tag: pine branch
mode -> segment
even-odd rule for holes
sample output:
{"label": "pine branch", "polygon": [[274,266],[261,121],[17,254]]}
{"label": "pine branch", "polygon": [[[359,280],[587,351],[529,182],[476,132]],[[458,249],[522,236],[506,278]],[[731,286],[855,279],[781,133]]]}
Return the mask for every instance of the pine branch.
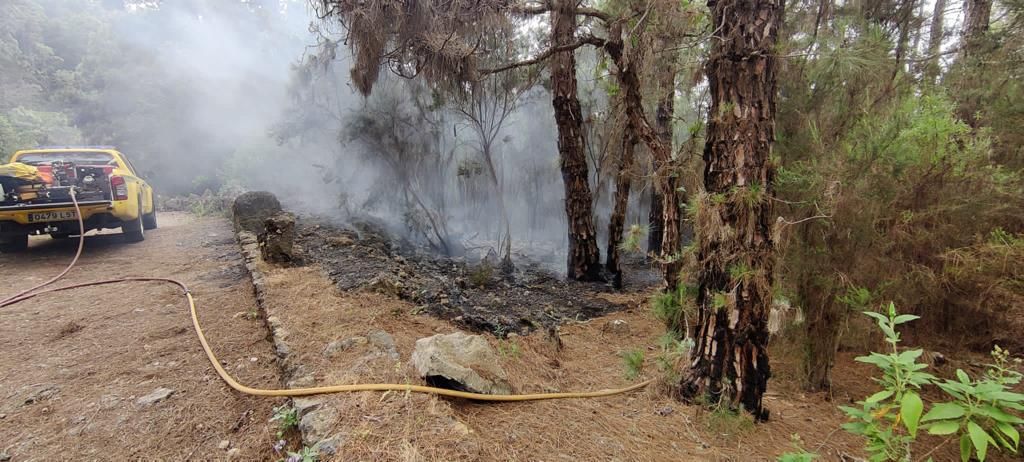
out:
{"label": "pine branch", "polygon": [[604,47],[607,42],[603,39],[591,35],[581,36],[577,42],[561,46],[550,48],[542,52],[533,58],[508,64],[495,68],[479,69],[478,72],[482,75],[488,75],[537,64],[544,61],[557,53],[571,51],[587,45],[591,45],[597,47]]}

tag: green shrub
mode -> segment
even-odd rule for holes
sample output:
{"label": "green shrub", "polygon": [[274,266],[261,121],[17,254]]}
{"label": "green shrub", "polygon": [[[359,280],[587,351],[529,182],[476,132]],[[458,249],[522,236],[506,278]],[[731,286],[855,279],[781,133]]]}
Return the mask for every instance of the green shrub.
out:
{"label": "green shrub", "polygon": [[625,371],[625,377],[629,380],[634,380],[639,377],[643,369],[644,357],[644,353],[638,349],[621,352]]}
{"label": "green shrub", "polygon": [[[911,445],[916,439],[919,429],[925,429],[929,434],[958,438],[962,460],[966,462],[973,456],[984,462],[990,449],[1017,452],[1020,440],[1018,426],[1024,422],[1016,413],[1024,411],[1024,394],[1009,391],[1021,381],[1021,374],[1010,369],[1008,353],[996,347],[993,353],[994,362],[982,379],[973,379],[961,369],[956,371],[957,380],[941,380],[923,371],[928,365],[917,362],[923,349],[899,351],[900,336],[896,326],[918,319],[917,315],[897,314],[894,304],[890,303],[887,314],[864,312],[876,320],[879,328],[884,334],[890,351],[885,354],[875,352],[856,360],[875,365],[882,371],[882,377],[875,380],[883,386],[881,390],[858,403],[860,407],[839,407],[852,419],[842,428],[864,438],[871,461],[911,461]],[[951,401],[934,404],[925,414],[925,405],[918,391],[926,385],[936,385],[950,397]]]}

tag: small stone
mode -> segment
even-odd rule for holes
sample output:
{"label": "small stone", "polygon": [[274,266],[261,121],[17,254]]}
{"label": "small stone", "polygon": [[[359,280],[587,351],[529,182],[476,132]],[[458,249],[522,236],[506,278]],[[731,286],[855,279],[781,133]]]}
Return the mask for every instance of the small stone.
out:
{"label": "small stone", "polygon": [[368,339],[365,337],[357,336],[345,339],[333,341],[327,345],[323,352],[324,356],[331,357],[342,351],[346,351],[360,345],[364,345],[368,343]]}
{"label": "small stone", "polygon": [[168,388],[161,387],[156,389],[152,392],[138,399],[135,403],[141,406],[150,406],[166,399],[173,395],[175,391]]}
{"label": "small stone", "polygon": [[296,410],[297,414],[300,418],[309,412],[320,407],[323,401],[321,398],[303,398],[297,397],[292,400],[292,407]]}
{"label": "small stone", "polygon": [[289,388],[301,388],[310,387],[314,385],[316,381],[314,376],[310,374],[299,376],[288,381]]}
{"label": "small stone", "polygon": [[346,236],[331,236],[326,239],[328,244],[335,247],[348,246],[353,244],[354,242],[352,239]]}
{"label": "small stone", "polygon": [[241,450],[238,448],[233,448],[229,450],[228,449],[227,455],[228,459],[235,459],[239,458],[241,454]]}
{"label": "small stone", "polygon": [[250,362],[257,362],[258,360],[258,358],[256,357],[251,357],[250,360]]}
{"label": "small stone", "polygon": [[4,452],[0,452],[0,462],[6,462],[11,460],[11,456],[8,454]]}
{"label": "small stone", "polygon": [[607,322],[602,329],[604,332],[622,335],[629,333],[629,326],[627,322],[623,320],[619,319],[615,319]]}
{"label": "small stone", "polygon": [[27,405],[35,404],[49,399],[58,394],[59,388],[54,385],[44,385],[32,393],[25,399],[24,404]]}
{"label": "small stone", "polygon": [[228,440],[222,440],[217,444],[218,449],[224,450],[229,448],[230,446],[230,441]]}
{"label": "small stone", "polygon": [[397,350],[394,339],[389,333],[379,330],[370,332],[367,336],[369,342],[378,348],[390,358],[394,360],[399,360],[400,356]]}
{"label": "small stone", "polygon": [[342,435],[334,435],[334,436],[320,441],[316,446],[318,449],[319,454],[330,456],[336,455],[339,446],[345,442],[345,437]]}
{"label": "small stone", "polygon": [[300,420],[298,427],[303,439],[303,443],[311,446],[324,439],[331,427],[333,427],[337,419],[337,410],[331,407],[321,407],[305,414]]}

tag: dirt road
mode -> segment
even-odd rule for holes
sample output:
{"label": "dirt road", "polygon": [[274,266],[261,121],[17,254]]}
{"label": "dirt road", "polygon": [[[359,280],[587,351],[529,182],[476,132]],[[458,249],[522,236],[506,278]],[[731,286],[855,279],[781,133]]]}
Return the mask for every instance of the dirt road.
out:
{"label": "dirt road", "polygon": [[[27,460],[225,459],[230,455],[240,460],[271,458],[275,431],[268,422],[273,407],[284,401],[243,396],[227,388],[208,364],[193,333],[183,297],[175,287],[156,283],[133,283],[88,288],[43,296],[0,310],[0,459]],[[87,237],[84,254],[78,266],[60,284],[128,276],[161,276],[177,278],[191,286],[199,307],[199,316],[217,354],[230,372],[244,383],[256,386],[278,386],[278,371],[264,325],[250,314],[257,306],[228,223],[224,219],[196,218],[183,214],[161,214],[161,228],[147,233],[145,242],[125,245],[117,233]],[[75,253],[77,239],[59,240],[33,238],[28,253],[0,256],[1,297],[46,280],[59,272]],[[170,396],[148,405],[143,398],[161,388],[174,391]]]}

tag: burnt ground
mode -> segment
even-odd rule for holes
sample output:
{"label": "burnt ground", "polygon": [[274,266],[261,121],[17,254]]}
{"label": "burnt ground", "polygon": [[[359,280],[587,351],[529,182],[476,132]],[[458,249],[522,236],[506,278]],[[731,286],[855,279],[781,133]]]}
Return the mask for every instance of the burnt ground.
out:
{"label": "burnt ground", "polygon": [[[363,222],[350,227],[344,227],[314,218],[299,218],[297,243],[303,250],[304,262],[319,264],[338,287],[345,291],[368,290],[394,296],[415,305],[415,311],[428,313],[469,330],[492,333],[500,337],[513,333],[525,334],[538,329],[552,329],[565,322],[586,320],[626,309],[625,303],[612,301],[608,296],[618,292],[610,284],[571,282],[545,268],[538,262],[519,259],[512,275],[503,274],[495,259],[466,257],[450,258],[392,237],[379,226]],[[644,264],[639,258],[627,262],[627,279],[624,283],[626,292],[648,291],[660,282],[657,269]]]}

